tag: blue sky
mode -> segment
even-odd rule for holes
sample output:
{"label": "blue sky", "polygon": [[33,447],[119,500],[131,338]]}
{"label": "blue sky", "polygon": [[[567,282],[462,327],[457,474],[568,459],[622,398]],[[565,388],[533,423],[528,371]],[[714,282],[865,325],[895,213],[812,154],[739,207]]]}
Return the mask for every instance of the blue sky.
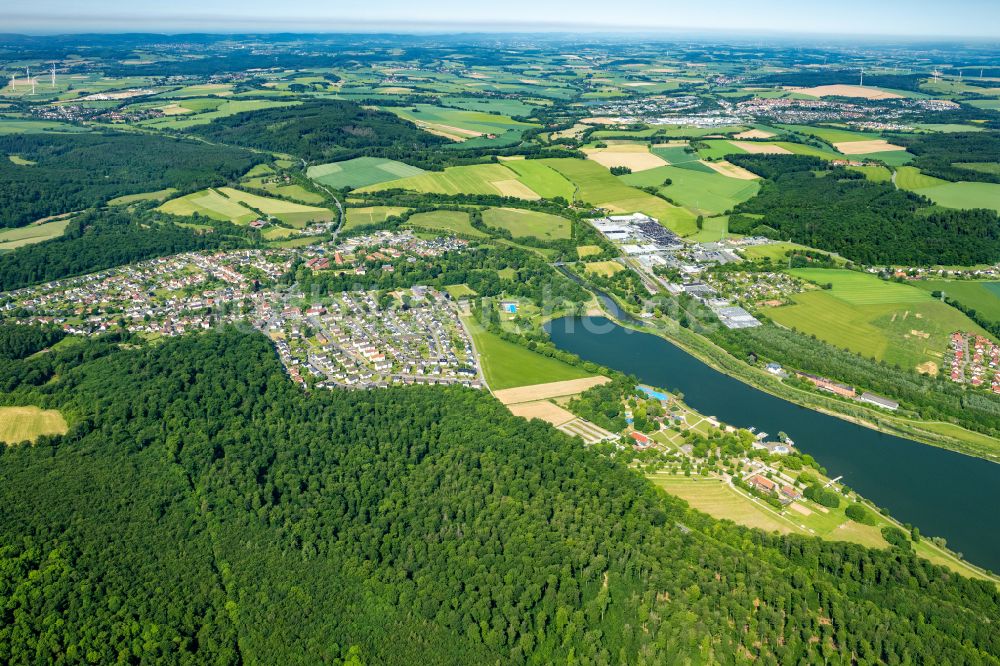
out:
{"label": "blue sky", "polygon": [[712,29],[730,31],[960,37],[992,37],[1000,40],[1000,0],[842,0],[836,1],[794,0],[502,0],[493,3],[482,0],[372,0],[348,2],[341,0],[296,0],[292,3],[270,0],[32,0],[23,2],[7,0],[0,12],[0,32],[90,32],[137,30],[161,32],[200,31],[420,31],[487,30],[509,31],[602,30],[663,30]]}

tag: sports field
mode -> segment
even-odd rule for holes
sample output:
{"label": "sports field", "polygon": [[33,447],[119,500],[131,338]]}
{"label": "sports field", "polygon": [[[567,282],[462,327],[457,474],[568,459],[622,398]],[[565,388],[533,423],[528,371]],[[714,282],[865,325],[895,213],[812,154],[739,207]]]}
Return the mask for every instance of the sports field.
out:
{"label": "sports field", "polygon": [[24,406],[20,407],[0,407],[0,441],[9,444],[15,444],[25,441],[34,441],[41,435],[48,435],[65,434],[68,429],[67,424],[60,412],[53,410],[43,410],[34,406]]}
{"label": "sports field", "polygon": [[471,226],[468,213],[460,211],[451,211],[444,210],[416,214],[409,218],[408,225],[425,229],[437,230],[475,237],[486,237],[487,235]]}
{"label": "sports field", "polygon": [[986,334],[983,330],[958,310],[930,298],[929,292],[907,285],[883,281],[873,276],[853,271],[830,269],[794,269],[790,274],[822,284],[833,284],[833,289],[809,291],[792,296],[794,304],[765,310],[767,316],[777,323],[823,340],[835,346],[903,367],[928,369],[928,363],[940,366],[951,333],[957,330]]}
{"label": "sports field", "polygon": [[956,300],[965,306],[974,309],[980,315],[990,321],[1000,322],[1000,282],[994,281],[948,280],[921,280],[911,283],[916,287],[928,292],[941,291],[948,297]]}
{"label": "sports field", "polygon": [[[621,177],[623,181],[631,185],[656,187],[673,200],[698,214],[713,215],[728,211],[738,204],[755,196],[761,186],[757,180],[749,181],[726,177],[713,171],[707,173],[670,166]],[[671,180],[671,186],[662,186],[667,179]]]}
{"label": "sports field", "polygon": [[307,171],[308,176],[321,184],[335,189],[350,188],[357,188],[397,179],[415,176],[424,173],[422,169],[389,159],[366,157],[362,157],[350,160],[310,166]]}
{"label": "sports field", "polygon": [[346,218],[343,229],[344,231],[359,227],[374,224],[379,224],[385,221],[388,217],[400,215],[408,209],[404,207],[384,206],[371,206],[373,207],[351,208],[345,209]]}
{"label": "sports field", "polygon": [[950,208],[963,209],[991,209],[1000,213],[1000,184],[994,183],[970,182],[962,181],[958,182],[951,182],[923,189],[916,189],[915,192],[927,197],[939,205]]}
{"label": "sports field", "polygon": [[508,196],[532,200],[540,198],[539,194],[519,180],[517,174],[504,164],[480,164],[468,166],[448,167],[442,172],[426,172],[419,175],[397,180],[388,181],[358,189],[359,192],[370,192],[396,188],[426,193],[447,194],[476,194]]}
{"label": "sports field", "polygon": [[56,220],[38,225],[31,225],[19,228],[0,231],[0,251],[9,251],[24,246],[42,242],[61,236],[64,232],[71,219],[67,218],[60,220]]}
{"label": "sports field", "polygon": [[471,333],[487,383],[492,390],[498,390],[545,383],[583,378],[593,376],[583,370],[529,350],[516,344],[507,341],[488,331],[472,318],[464,319]]}
{"label": "sports field", "polygon": [[543,160],[544,163],[562,174],[577,186],[577,199],[607,209],[616,214],[623,213],[641,212],[657,219],[664,225],[681,235],[690,235],[697,231],[695,220],[696,216],[686,209],[674,206],[663,200],[626,184],[603,167],[591,161],[568,158]]}
{"label": "sports field", "polygon": [[490,208],[482,212],[484,223],[488,226],[506,229],[516,238],[523,237],[533,237],[544,240],[569,239],[571,232],[571,224],[568,219],[547,213],[510,208]]}

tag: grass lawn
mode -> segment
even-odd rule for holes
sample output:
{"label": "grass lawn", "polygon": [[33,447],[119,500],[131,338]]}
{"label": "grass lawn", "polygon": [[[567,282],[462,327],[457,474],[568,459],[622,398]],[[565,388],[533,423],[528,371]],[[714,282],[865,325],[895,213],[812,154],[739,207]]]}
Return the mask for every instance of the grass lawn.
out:
{"label": "grass lawn", "polygon": [[571,224],[568,219],[547,213],[511,208],[490,208],[482,212],[484,222],[487,226],[507,229],[515,238],[522,237],[533,237],[544,240],[567,239],[571,236]]}
{"label": "grass lawn", "polygon": [[370,206],[372,207],[352,208],[345,209],[346,219],[343,229],[344,231],[363,226],[374,224],[379,224],[385,221],[388,217],[401,215],[408,209],[404,207],[388,206]]}
{"label": "grass lawn", "polygon": [[[671,166],[666,166],[620,177],[625,183],[637,186],[654,186],[671,199],[697,214],[708,216],[721,214],[756,195],[761,187],[759,181],[730,178],[713,171],[709,173]],[[666,186],[662,185],[668,178],[672,185]]]}
{"label": "grass lawn", "polygon": [[473,291],[467,284],[463,283],[462,284],[450,285],[445,286],[445,289],[453,299],[476,296],[477,292]]}
{"label": "grass lawn", "polygon": [[928,370],[940,368],[950,334],[957,330],[986,334],[984,330],[959,311],[929,297],[929,293],[911,286],[885,282],[866,274],[828,269],[795,269],[790,274],[824,283],[833,283],[833,289],[809,291],[792,296],[793,305],[764,309],[768,317],[777,323],[862,355],[905,367]]}
{"label": "grass lawn", "polygon": [[991,321],[1000,322],[1000,282],[994,281],[948,280],[921,280],[911,283],[916,287],[929,292],[934,291],[942,291],[947,296],[958,301],[967,307],[974,309],[982,316]]}
{"label": "grass lawn", "polygon": [[487,237],[487,235],[471,226],[468,213],[461,211],[451,211],[444,210],[416,214],[409,218],[407,225],[424,229],[438,230],[475,237]]}
{"label": "grass lawn", "polygon": [[34,441],[41,435],[66,434],[68,427],[62,415],[57,410],[43,410],[34,406],[24,407],[0,407],[0,441],[9,444],[15,444],[25,441]]}
{"label": "grass lawn", "polygon": [[398,161],[381,158],[362,157],[350,160],[310,166],[306,174],[312,179],[323,185],[337,189],[363,187],[388,181],[420,175],[425,171]]}
{"label": "grass lawn", "polygon": [[531,351],[519,345],[507,341],[488,331],[472,318],[464,318],[472,336],[486,380],[491,389],[495,390],[588,377],[590,373],[552,358]]}
{"label": "grass lawn", "polygon": [[948,208],[967,209],[985,208],[1000,212],[1000,184],[995,183],[963,182],[952,182],[924,189],[914,190],[919,194],[928,197],[937,204]]}
{"label": "grass lawn", "polygon": [[0,231],[0,251],[7,251],[59,237],[63,234],[71,218],[61,219],[38,225],[31,225],[19,228]]}
{"label": "grass lawn", "polygon": [[586,245],[582,246],[577,246],[577,252],[579,259],[584,259],[591,256],[599,255],[603,250],[599,246],[591,245]]}
{"label": "grass lawn", "polygon": [[794,526],[760,505],[746,498],[718,479],[663,474],[650,477],[653,483],[670,494],[685,500],[694,508],[719,519],[727,519],[739,524],[760,529],[769,532],[777,531],[783,533],[797,532]]}

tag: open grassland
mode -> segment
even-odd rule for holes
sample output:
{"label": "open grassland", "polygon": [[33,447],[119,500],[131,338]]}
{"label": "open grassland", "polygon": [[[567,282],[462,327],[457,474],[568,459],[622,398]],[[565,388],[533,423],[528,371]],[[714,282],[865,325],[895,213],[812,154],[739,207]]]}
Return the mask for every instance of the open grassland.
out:
{"label": "open grassland", "polygon": [[477,292],[472,289],[465,283],[460,284],[452,285],[448,285],[444,288],[450,296],[454,299],[477,296]]}
{"label": "open grassland", "polygon": [[60,412],[53,410],[43,410],[34,406],[0,407],[0,441],[9,444],[15,444],[27,441],[34,442],[40,435],[50,435],[65,434],[68,429],[67,424]]}
{"label": "open grassland", "polygon": [[925,189],[947,184],[948,182],[941,179],[923,174],[917,167],[901,166],[895,169],[895,177],[894,181],[897,188],[909,191],[913,191]]}
{"label": "open grassland", "polygon": [[847,166],[847,170],[861,173],[865,176],[867,180],[874,182],[889,182],[892,177],[892,173],[887,167],[881,166]]}
{"label": "open grassland", "polygon": [[426,172],[420,175],[385,182],[363,188],[359,188],[358,192],[370,192],[391,189],[402,189],[425,193],[446,194],[474,194],[510,196],[532,200],[540,198],[539,194],[519,180],[517,174],[504,164],[481,164],[468,166],[448,167],[442,172]]}
{"label": "open grassland", "polygon": [[370,207],[350,208],[345,209],[346,219],[342,230],[346,231],[365,226],[382,223],[389,217],[402,215],[408,209],[404,207],[386,206],[374,206]]}
{"label": "open grassland", "polygon": [[765,309],[766,315],[776,323],[816,337],[837,347],[903,367],[916,368],[930,363],[940,367],[951,333],[957,330],[986,334],[984,330],[956,309],[930,298],[928,292],[910,286],[881,281],[877,278],[856,272],[825,269],[797,269],[790,272],[794,275],[824,284],[833,283],[833,289],[809,291],[792,296],[793,305]]}
{"label": "open grassland", "polygon": [[34,120],[14,118],[0,118],[0,135],[11,134],[64,133],[70,133],[91,131],[89,128],[56,121]]}
{"label": "open grassland", "polygon": [[728,485],[716,479],[678,476],[659,474],[650,478],[654,484],[671,494],[685,500],[694,508],[719,519],[727,519],[739,524],[760,529],[769,532],[791,533],[797,531],[791,523],[783,520],[776,514],[738,493]]}
{"label": "open grassland", "polygon": [[703,140],[698,142],[707,146],[698,149],[698,154],[701,159],[706,160],[722,159],[728,155],[739,154],[744,154],[748,152],[727,140],[716,139],[712,140]]}
{"label": "open grassland", "polygon": [[576,247],[578,256],[581,259],[601,254],[602,250],[599,246],[593,245],[585,245]]}
{"label": "open grassland", "polygon": [[959,162],[954,164],[954,166],[982,173],[996,175],[1000,175],[1000,162]]}
{"label": "open grassland", "polygon": [[580,369],[557,360],[531,351],[519,345],[506,341],[482,327],[477,321],[470,317],[464,319],[472,337],[488,385],[494,391],[524,386],[590,377],[591,375]]}
{"label": "open grassland", "polygon": [[410,217],[407,224],[414,227],[431,230],[442,231],[474,237],[486,237],[487,235],[471,226],[468,213],[461,211],[454,211],[442,210],[416,214]]}
{"label": "open grassland", "polygon": [[779,146],[784,148],[793,154],[813,156],[821,159],[830,160],[844,159],[844,156],[831,149],[820,148],[815,146],[791,142],[773,142],[773,145]]}
{"label": "open grassland", "polygon": [[61,236],[64,232],[71,219],[67,218],[40,224],[36,224],[14,229],[6,229],[0,232],[0,251],[10,251],[24,246],[42,242]]}
{"label": "open grassland", "polygon": [[419,175],[425,172],[422,169],[389,159],[368,157],[362,157],[346,161],[309,166],[307,176],[321,184],[335,189],[356,188]]}
{"label": "open grassland", "polygon": [[[756,246],[747,247],[741,250],[745,257],[750,260],[755,260],[767,258],[779,263],[786,260],[786,253],[790,250],[806,250],[824,252],[795,243],[782,241]],[[837,255],[832,255],[840,264],[844,263],[844,260]]]}
{"label": "open grassland", "polygon": [[562,174],[577,187],[576,199],[607,209],[615,214],[624,213],[641,212],[657,219],[660,223],[681,235],[690,235],[697,231],[695,220],[696,216],[685,209],[672,205],[661,199],[626,184],[603,167],[591,161],[568,158],[543,160],[546,164]]}
{"label": "open grassland", "polygon": [[[658,187],[665,195],[697,214],[708,215],[720,214],[731,209],[736,205],[755,196],[760,188],[759,182],[730,178],[712,171],[708,173],[668,166],[636,174],[632,174],[621,177],[623,181],[631,185]],[[668,179],[672,182],[668,187],[663,185]]]}
{"label": "open grassland", "polygon": [[523,237],[533,237],[544,240],[567,239],[571,236],[571,224],[568,219],[547,213],[511,208],[490,208],[482,212],[484,223],[488,226],[506,229],[516,238]]}
{"label": "open grassland", "polygon": [[857,131],[844,128],[835,127],[783,124],[779,128],[792,132],[816,137],[828,143],[833,144],[847,142],[878,140],[880,137],[876,134]]}
{"label": "open grassland", "polygon": [[178,192],[175,188],[166,188],[161,190],[117,197],[108,201],[108,205],[127,205],[141,201],[164,201]]}
{"label": "open grassland", "polygon": [[914,192],[927,197],[940,206],[959,209],[990,209],[1000,213],[1000,184],[994,183],[970,182],[961,181],[959,182],[952,182],[923,189],[918,189]]}
{"label": "open grassland", "polygon": [[941,291],[948,297],[958,301],[964,306],[974,309],[980,315],[990,321],[1000,322],[1000,282],[993,281],[947,280],[919,280],[911,283],[916,287],[928,292]]}

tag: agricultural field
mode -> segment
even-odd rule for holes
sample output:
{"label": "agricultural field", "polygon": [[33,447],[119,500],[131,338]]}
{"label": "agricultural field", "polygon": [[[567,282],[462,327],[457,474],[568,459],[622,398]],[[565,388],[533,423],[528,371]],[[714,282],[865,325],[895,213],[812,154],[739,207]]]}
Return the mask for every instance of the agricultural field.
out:
{"label": "agricultural field", "polygon": [[863,174],[867,180],[874,182],[889,182],[892,178],[892,173],[887,167],[881,166],[847,166],[847,170]]}
{"label": "agricultural field", "polygon": [[708,160],[722,159],[728,155],[739,154],[744,154],[748,152],[729,141],[720,139],[704,140],[698,142],[707,146],[698,149],[698,154],[701,159]]}
{"label": "agricultural field", "polygon": [[857,131],[844,128],[820,126],[796,125],[789,125],[786,124],[778,126],[782,129],[799,134],[813,136],[832,145],[840,143],[876,140],[881,139],[878,134]]}
{"label": "agricultural field", "polygon": [[247,224],[262,215],[276,218],[294,227],[303,228],[311,221],[320,222],[328,222],[334,219],[334,212],[328,209],[309,206],[255,195],[230,188],[218,188],[205,190],[170,200],[160,206],[159,210],[173,215],[189,216],[197,213],[208,218],[240,225]]}
{"label": "agricultural field", "polygon": [[591,375],[583,370],[543,355],[533,352],[522,346],[509,342],[490,332],[472,318],[468,317],[463,319],[471,334],[487,383],[492,390],[497,390],[560,381],[585,378]]}
{"label": "agricultural field", "polygon": [[443,210],[416,214],[409,218],[407,225],[418,228],[441,231],[475,237],[487,237],[487,235],[471,226],[468,213],[461,211],[454,211]]}
{"label": "agricultural field", "polygon": [[240,113],[270,108],[292,106],[299,104],[301,102],[265,100],[226,100],[215,108],[201,112],[189,113],[174,113],[161,117],[140,121],[140,125],[154,127],[158,129],[182,129],[210,123],[217,119],[234,115]]}
{"label": "agricultural field", "polygon": [[383,158],[361,157],[347,161],[310,166],[307,171],[308,177],[321,184],[335,189],[358,188],[422,174],[425,170],[400,162]]}
{"label": "agricultural field", "polygon": [[373,206],[369,207],[361,207],[357,208],[351,207],[345,209],[346,219],[342,228],[343,231],[349,231],[356,228],[375,224],[379,224],[383,222],[389,217],[398,216],[408,210],[406,207],[383,206]]}
{"label": "agricultural field", "polygon": [[598,246],[594,245],[585,245],[576,247],[578,256],[581,260],[593,256],[602,254],[602,249]]}
{"label": "agricultural field", "polygon": [[0,135],[11,134],[61,133],[88,132],[90,128],[55,121],[22,119],[18,118],[8,118],[0,117]]}
{"label": "agricultural field", "polygon": [[[777,242],[764,245],[760,245],[747,247],[741,250],[742,254],[750,261],[767,258],[775,262],[785,261],[788,250],[808,250],[816,252],[823,252],[823,251],[790,242]],[[830,255],[842,265],[845,261],[836,254],[825,253]]]}
{"label": "agricultural field", "polygon": [[570,238],[572,228],[569,219],[547,213],[511,208],[489,208],[482,212],[483,221],[487,226],[503,228],[509,231],[514,238],[525,237],[533,237],[543,240],[561,240]]}
{"label": "agricultural field", "polygon": [[927,188],[918,189],[914,192],[927,197],[939,205],[950,208],[965,209],[976,209],[980,208],[991,209],[1000,213],[1000,184],[994,183],[970,182],[962,181],[958,182],[951,182]]}
{"label": "agricultural field", "polygon": [[[504,164],[479,164],[479,165],[448,167],[442,172],[426,172],[416,176],[381,183],[357,189],[357,193],[380,191],[388,189],[402,189],[425,193],[448,194],[475,194],[509,196],[532,200],[540,199],[540,195],[519,179],[517,173]],[[513,165],[514,161],[505,164]]]}
{"label": "agricultural field", "polygon": [[948,280],[920,280],[912,282],[913,286],[928,292],[941,291],[948,297],[958,301],[963,305],[974,310],[981,316],[990,321],[1000,322],[1000,282],[994,281]]}
{"label": "agricultural field", "polygon": [[895,169],[895,175],[893,181],[898,189],[913,191],[921,190],[948,184],[948,181],[923,174],[917,167],[901,166]]}
{"label": "agricultural field", "polygon": [[57,410],[44,410],[34,406],[8,406],[0,408],[0,441],[9,445],[16,444],[26,441],[34,442],[40,435],[52,435],[65,434],[68,430],[68,426],[62,415]]}
{"label": "agricultural field", "polygon": [[533,191],[545,199],[562,198],[569,202],[573,201],[574,185],[561,174],[538,160],[516,160],[505,162],[505,166],[517,174],[518,179]]}
{"label": "agricultural field", "polygon": [[516,121],[507,116],[471,110],[446,108],[425,104],[418,104],[412,107],[386,107],[382,110],[391,112],[431,133],[457,141],[465,141],[471,138],[483,136],[500,135],[513,131],[523,130],[536,125]]}
{"label": "agricultural field", "polygon": [[586,273],[594,274],[604,277],[610,277],[626,269],[619,261],[609,260],[610,261],[593,262],[585,263],[584,268]]}
{"label": "agricultural field", "polygon": [[832,284],[832,289],[820,289],[797,294],[792,297],[794,304],[764,310],[767,316],[776,323],[816,337],[840,348],[848,349],[864,356],[904,367],[935,372],[941,364],[951,333],[957,330],[986,334],[984,330],[959,311],[930,297],[929,292],[910,286],[881,280],[873,276],[853,271],[830,269],[793,269],[791,275],[821,284]]}
{"label": "agricultural field", "polygon": [[606,148],[587,148],[583,151],[589,159],[609,169],[616,167],[626,167],[635,172],[639,172],[660,167],[666,166],[667,162],[657,155],[651,152],[646,144],[620,144],[611,145]]}
{"label": "agricultural field", "polygon": [[0,231],[0,252],[10,251],[24,246],[38,243],[59,237],[63,234],[71,219],[69,217],[61,220],[55,220],[41,224],[36,224],[14,229],[7,229]]}
{"label": "agricultural field", "polygon": [[603,167],[591,161],[566,158],[541,160],[546,164],[562,174],[577,187],[577,199],[604,208],[616,214],[623,213],[642,212],[658,220],[662,224],[681,235],[690,235],[697,231],[696,216],[685,209],[670,204],[659,198],[627,185]]}
{"label": "agricultural field", "polygon": [[694,508],[720,519],[727,519],[745,526],[761,529],[767,532],[779,532],[785,534],[798,531],[794,526],[760,503],[756,503],[739,493],[727,484],[713,478],[703,478],[658,474],[651,477],[654,484],[671,494],[685,500]]}
{"label": "agricultural field", "polygon": [[[622,176],[621,181],[636,186],[653,186],[676,202],[698,215],[714,215],[723,213],[731,209],[736,205],[755,196],[761,187],[757,180],[743,180],[727,177],[712,171],[706,173],[671,166],[667,166],[639,173]],[[668,187],[662,184],[668,179],[672,182]]]}

